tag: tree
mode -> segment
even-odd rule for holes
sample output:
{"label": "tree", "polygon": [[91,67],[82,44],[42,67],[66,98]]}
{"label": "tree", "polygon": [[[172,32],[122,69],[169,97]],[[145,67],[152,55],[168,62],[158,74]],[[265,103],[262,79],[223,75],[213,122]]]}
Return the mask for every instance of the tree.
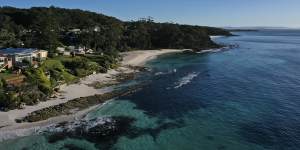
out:
{"label": "tree", "polygon": [[38,14],[40,15],[36,17],[37,19],[33,25],[32,24],[33,33],[34,37],[32,42],[32,46],[48,50],[50,53],[54,53],[59,45],[61,45],[58,38],[58,31],[59,29],[58,24],[53,16],[51,12],[49,12],[45,14]]}
{"label": "tree", "polygon": [[149,34],[149,30],[147,26],[147,22],[141,21],[137,22],[133,22],[128,24],[127,29],[125,32],[125,35],[127,42],[126,44],[130,47],[136,49],[151,49],[152,45],[151,40],[151,35]]}
{"label": "tree", "polygon": [[14,33],[7,31],[9,30],[4,29],[0,29],[0,48],[9,47],[13,45],[14,45],[15,41],[16,43],[15,35]]}

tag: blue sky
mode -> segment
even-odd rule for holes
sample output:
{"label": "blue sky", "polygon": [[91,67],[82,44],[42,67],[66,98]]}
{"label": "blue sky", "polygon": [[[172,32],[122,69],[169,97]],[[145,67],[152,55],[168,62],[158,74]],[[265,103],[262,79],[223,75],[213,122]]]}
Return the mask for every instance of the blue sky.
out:
{"label": "blue sky", "polygon": [[55,6],[69,8],[78,8],[93,11],[116,17],[123,20],[135,20],[142,17],[151,16],[153,17],[155,21],[164,22],[173,22],[187,24],[218,26],[222,27],[227,26],[265,26],[288,27],[300,27],[300,0],[0,0],[0,6],[11,6],[25,8],[36,6]]}

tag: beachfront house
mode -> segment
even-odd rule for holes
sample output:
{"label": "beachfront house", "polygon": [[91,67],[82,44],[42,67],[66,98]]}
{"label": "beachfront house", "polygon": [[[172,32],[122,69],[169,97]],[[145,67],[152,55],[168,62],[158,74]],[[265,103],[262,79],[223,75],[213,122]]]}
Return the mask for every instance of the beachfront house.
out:
{"label": "beachfront house", "polygon": [[31,63],[34,61],[41,61],[46,59],[48,55],[48,51],[35,49],[29,48],[5,48],[7,49],[2,49],[1,48],[0,53],[8,58],[10,58],[12,62],[12,65],[17,65],[21,64],[25,61]]}
{"label": "beachfront house", "polygon": [[6,61],[7,57],[1,54],[0,55],[0,66],[3,66],[5,63],[5,59]]}
{"label": "beachfront house", "polygon": [[32,54],[33,60],[38,61],[42,61],[46,60],[48,55],[48,51],[44,50],[35,50]]}
{"label": "beachfront house", "polygon": [[6,56],[2,54],[0,54],[0,72],[4,71],[4,70],[12,68],[12,59],[11,58]]}

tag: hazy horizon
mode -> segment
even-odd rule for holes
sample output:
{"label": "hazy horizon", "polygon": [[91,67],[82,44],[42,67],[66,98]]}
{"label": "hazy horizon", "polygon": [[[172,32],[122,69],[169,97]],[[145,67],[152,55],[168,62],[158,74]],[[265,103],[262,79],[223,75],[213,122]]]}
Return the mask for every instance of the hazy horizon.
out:
{"label": "hazy horizon", "polygon": [[161,1],[155,0],[151,1],[137,0],[117,0],[113,1],[103,0],[99,1],[95,0],[91,0],[88,2],[81,0],[75,0],[71,1],[63,0],[42,1],[32,0],[23,1],[13,0],[8,1],[4,0],[0,0],[0,6],[8,6],[20,8],[41,7],[47,7],[52,6],[64,8],[79,9],[105,14],[106,15],[115,17],[124,21],[128,21],[135,20],[149,16],[153,17],[156,22],[171,22],[183,24],[223,27],[265,27],[296,28],[300,28],[300,18],[298,21],[296,17],[300,16],[300,10],[296,7],[300,5],[300,1],[294,0],[279,0],[275,1],[269,0],[254,0],[250,1],[240,0],[205,0],[199,1],[195,0],[191,0],[187,2],[183,2],[178,0],[169,0]]}

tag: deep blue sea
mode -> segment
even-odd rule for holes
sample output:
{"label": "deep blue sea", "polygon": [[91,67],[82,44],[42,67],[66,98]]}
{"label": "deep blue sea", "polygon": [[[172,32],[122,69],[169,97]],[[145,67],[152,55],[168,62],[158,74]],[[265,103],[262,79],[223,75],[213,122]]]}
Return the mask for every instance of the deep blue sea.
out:
{"label": "deep blue sea", "polygon": [[88,114],[87,119],[102,117],[121,117],[120,130],[116,130],[112,135],[97,138],[78,133],[72,135],[54,136],[54,141],[49,134],[35,135],[7,141],[0,143],[0,149],[7,150],[15,149],[34,150],[70,149],[81,150],[106,149],[119,150],[300,150],[300,31],[294,30],[263,30],[256,32],[236,32],[237,36],[215,38],[216,42],[226,45],[232,44],[239,46],[234,48],[205,54],[168,54],[151,61],[146,65],[152,68],[151,72],[141,74],[137,81],[148,81],[146,86],[141,90],[133,94],[113,100]]}

